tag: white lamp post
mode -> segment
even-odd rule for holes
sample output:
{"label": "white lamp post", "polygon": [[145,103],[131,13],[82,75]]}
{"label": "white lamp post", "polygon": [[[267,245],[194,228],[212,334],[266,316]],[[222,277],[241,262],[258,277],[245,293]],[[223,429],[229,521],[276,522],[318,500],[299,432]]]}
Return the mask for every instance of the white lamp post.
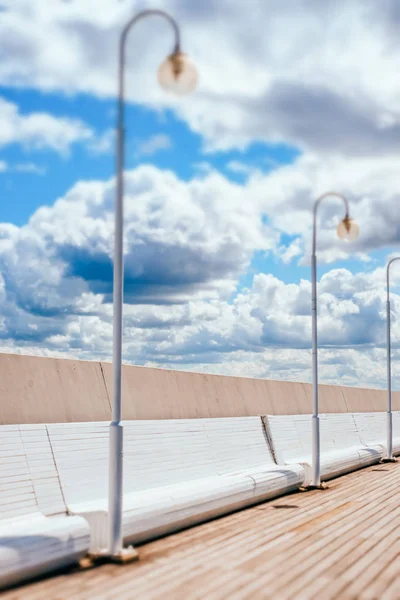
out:
{"label": "white lamp post", "polygon": [[109,494],[108,505],[109,545],[107,553],[112,557],[124,559],[122,528],[123,475],[123,437],[121,392],[123,319],[123,213],[124,179],[123,174],[125,163],[125,131],[124,127],[125,115],[125,62],[127,37],[132,27],[140,20],[148,16],[159,16],[165,19],[173,28],[175,39],[173,51],[160,66],[158,73],[158,79],[161,86],[167,90],[182,95],[194,90],[197,83],[197,70],[180,48],[180,32],[176,21],[162,10],[146,10],[139,13],[128,22],[122,32],[119,44],[119,85],[116,154],[115,235],[114,260],[113,335],[113,379],[112,420],[110,424],[109,447]]}
{"label": "white lamp post", "polygon": [[356,240],[359,234],[359,229],[355,222],[349,217],[349,205],[347,199],[343,196],[335,192],[327,192],[319,197],[315,202],[313,212],[312,264],[312,375],[313,397],[312,436],[312,481],[310,487],[315,487],[319,488],[321,485],[320,470],[320,438],[319,417],[318,394],[318,344],[317,321],[317,270],[316,247],[317,213],[318,208],[321,202],[329,196],[335,196],[341,199],[345,206],[345,216],[338,226],[337,231],[339,238],[351,241]]}
{"label": "white lamp post", "polygon": [[387,309],[387,380],[388,394],[387,417],[387,456],[385,461],[394,461],[393,454],[393,429],[392,406],[392,392],[391,369],[391,315],[390,292],[390,269],[392,264],[396,261],[400,260],[400,257],[396,257],[389,261],[387,268],[387,301],[386,305]]}

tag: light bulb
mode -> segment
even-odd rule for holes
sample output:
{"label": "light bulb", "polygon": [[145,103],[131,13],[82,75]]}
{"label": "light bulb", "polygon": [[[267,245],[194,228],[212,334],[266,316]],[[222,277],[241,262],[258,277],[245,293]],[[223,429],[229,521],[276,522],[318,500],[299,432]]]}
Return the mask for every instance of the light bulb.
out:
{"label": "light bulb", "polygon": [[179,51],[168,56],[158,69],[158,79],[159,83],[166,91],[174,93],[178,95],[185,95],[191,93],[196,88],[198,80],[198,72],[193,62],[183,53]]}
{"label": "light bulb", "polygon": [[344,240],[351,241],[355,241],[359,236],[359,228],[357,224],[350,217],[346,216],[339,224],[337,228],[337,234],[339,238]]}

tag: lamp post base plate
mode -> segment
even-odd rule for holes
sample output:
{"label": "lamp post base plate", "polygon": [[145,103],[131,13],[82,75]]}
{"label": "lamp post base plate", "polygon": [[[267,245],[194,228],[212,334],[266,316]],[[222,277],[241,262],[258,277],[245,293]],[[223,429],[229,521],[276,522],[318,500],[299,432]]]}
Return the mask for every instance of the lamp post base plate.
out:
{"label": "lamp post base plate", "polygon": [[118,554],[110,556],[110,561],[115,563],[122,564],[127,564],[135,561],[139,559],[139,554],[136,549],[132,546],[130,546],[121,550]]}
{"label": "lamp post base plate", "polygon": [[391,458],[382,458],[380,461],[380,463],[394,463],[398,462],[397,458],[393,457]]}
{"label": "lamp post base plate", "polygon": [[303,492],[306,491],[321,490],[325,490],[329,489],[329,487],[325,482],[321,482],[319,486],[311,484],[304,486],[299,488],[299,490]]}
{"label": "lamp post base plate", "polygon": [[95,553],[89,553],[85,559],[97,564],[107,562],[111,562],[119,564],[127,564],[135,561],[139,559],[139,554],[133,546],[131,546],[122,549],[120,552],[112,555],[106,550]]}

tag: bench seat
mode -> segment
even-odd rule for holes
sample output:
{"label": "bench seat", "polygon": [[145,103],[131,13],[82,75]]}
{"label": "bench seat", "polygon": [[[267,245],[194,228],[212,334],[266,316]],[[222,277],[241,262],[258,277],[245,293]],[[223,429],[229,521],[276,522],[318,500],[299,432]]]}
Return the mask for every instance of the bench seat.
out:
{"label": "bench seat", "polygon": [[83,518],[68,516],[46,517],[39,513],[34,513],[29,515],[7,520],[0,521],[0,589],[13,584],[69,566],[79,561],[88,551],[90,540],[89,524]]}
{"label": "bench seat", "polygon": [[[126,543],[138,543],[250,505],[296,489],[304,483],[304,472],[301,466],[285,467],[277,466],[271,453],[260,416],[236,418],[192,419],[153,421],[132,421],[124,423],[124,472],[123,535]],[[107,547],[108,439],[108,424],[100,422],[88,424],[60,424],[47,426],[68,510],[71,514],[85,516],[91,527],[91,550],[95,552]]]}
{"label": "bench seat", "polygon": [[[301,466],[281,467],[272,465],[264,470],[250,470],[244,474],[228,475],[200,479],[185,483],[180,483],[139,492],[124,494],[123,507],[123,541],[128,544],[141,543],[251,505],[299,488],[304,483],[304,470]],[[70,506],[71,513],[83,516],[90,523],[91,535],[91,550],[95,552],[107,547],[108,524],[107,499],[84,504]]]}
{"label": "bench seat", "polygon": [[0,426],[0,589],[75,563],[88,552],[90,540],[89,527],[84,518],[66,516],[66,509],[45,425]]}

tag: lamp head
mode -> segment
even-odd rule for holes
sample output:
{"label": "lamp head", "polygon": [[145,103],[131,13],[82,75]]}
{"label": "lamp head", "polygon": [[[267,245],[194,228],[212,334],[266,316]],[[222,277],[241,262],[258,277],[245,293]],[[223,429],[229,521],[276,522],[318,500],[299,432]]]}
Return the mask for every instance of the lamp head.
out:
{"label": "lamp head", "polygon": [[344,218],[339,224],[337,228],[337,234],[339,238],[348,241],[355,241],[359,236],[359,227],[352,218],[347,214]]}
{"label": "lamp head", "polygon": [[160,66],[158,70],[158,80],[161,87],[167,91],[180,95],[185,95],[194,91],[197,85],[198,79],[198,73],[194,64],[185,53],[181,52],[180,49],[176,49],[172,54],[168,56]]}

